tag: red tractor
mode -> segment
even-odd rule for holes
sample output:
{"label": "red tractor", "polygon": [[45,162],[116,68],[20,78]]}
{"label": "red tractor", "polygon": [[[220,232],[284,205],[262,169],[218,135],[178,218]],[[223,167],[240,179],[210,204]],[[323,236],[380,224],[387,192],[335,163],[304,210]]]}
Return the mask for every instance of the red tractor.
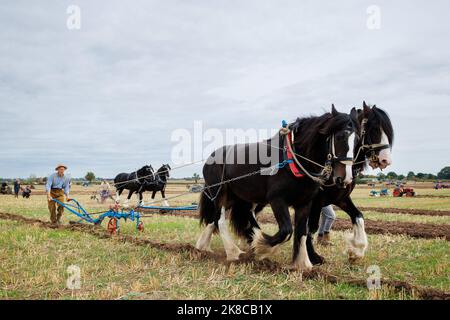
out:
{"label": "red tractor", "polygon": [[415,196],[415,192],[413,188],[408,188],[398,187],[394,189],[393,194],[394,197],[401,197],[405,195],[407,197],[413,197]]}

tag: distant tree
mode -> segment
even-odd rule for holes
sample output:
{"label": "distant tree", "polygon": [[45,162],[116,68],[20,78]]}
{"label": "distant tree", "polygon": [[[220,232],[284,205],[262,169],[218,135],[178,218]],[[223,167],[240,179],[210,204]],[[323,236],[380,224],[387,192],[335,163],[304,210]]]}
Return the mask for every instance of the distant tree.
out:
{"label": "distant tree", "polygon": [[450,166],[447,166],[445,167],[438,173],[437,178],[440,179],[450,179]]}
{"label": "distant tree", "polygon": [[389,179],[397,179],[398,175],[394,172],[392,171],[388,173],[387,173],[386,177]]}
{"label": "distant tree", "polygon": [[94,173],[92,172],[87,172],[86,176],[85,174],[85,179],[88,181],[92,183],[92,181],[96,180],[94,179],[96,178]]}
{"label": "distant tree", "polygon": [[429,180],[436,180],[437,178],[437,176],[430,173],[431,174],[428,174],[426,178]]}
{"label": "distant tree", "polygon": [[195,183],[196,185],[199,179],[200,179],[200,175],[198,173],[194,173],[192,178],[194,179]]}
{"label": "distant tree", "polygon": [[401,174],[397,176],[397,179],[400,180],[404,180],[405,178],[406,177],[402,174]]}
{"label": "distant tree", "polygon": [[415,173],[413,171],[409,171],[411,172],[408,172],[407,177],[408,180],[414,180],[415,176]]}
{"label": "distant tree", "polygon": [[382,181],[386,179],[386,175],[385,174],[380,172],[377,176],[378,180]]}
{"label": "distant tree", "polygon": [[417,173],[416,178],[421,180],[426,178],[426,174],[424,173]]}

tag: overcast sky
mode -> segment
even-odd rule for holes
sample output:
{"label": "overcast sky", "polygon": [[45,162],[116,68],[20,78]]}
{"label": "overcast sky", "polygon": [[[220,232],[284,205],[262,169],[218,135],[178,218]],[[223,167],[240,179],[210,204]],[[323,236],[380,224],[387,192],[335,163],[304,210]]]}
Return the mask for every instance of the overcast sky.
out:
{"label": "overcast sky", "polygon": [[[436,173],[450,162],[450,19],[450,1],[279,1],[244,0],[122,1],[0,1],[0,177],[27,177],[31,174],[42,176],[51,173],[56,162],[65,162],[73,177],[83,176],[89,170],[100,176],[112,177],[119,172],[130,172],[147,163],[157,166],[170,161],[173,144],[170,139],[173,130],[184,128],[192,131],[194,120],[202,120],[205,128],[253,128],[262,129],[279,128],[281,120],[328,111],[332,102],[339,110],[348,112],[352,106],[361,106],[363,100],[375,104],[390,114],[396,133],[391,170],[404,173],[408,171]],[[66,25],[67,6],[77,4],[81,10],[81,30],[69,30]],[[369,29],[367,7],[376,4],[380,10],[380,29]],[[173,172],[173,176],[182,177],[201,171],[201,165]]]}

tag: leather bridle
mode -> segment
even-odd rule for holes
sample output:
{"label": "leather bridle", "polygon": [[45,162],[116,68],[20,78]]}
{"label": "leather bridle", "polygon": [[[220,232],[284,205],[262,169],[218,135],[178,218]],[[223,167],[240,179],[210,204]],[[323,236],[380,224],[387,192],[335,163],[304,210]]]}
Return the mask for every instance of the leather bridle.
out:
{"label": "leather bridle", "polygon": [[[366,144],[366,140],[369,140],[368,137],[367,138],[366,125],[369,119],[365,118],[364,118],[361,123],[361,135],[362,141],[361,145],[358,150],[357,154],[355,158],[354,157],[355,161],[358,159],[360,153],[363,152],[365,156],[369,161],[373,162],[377,162],[379,161],[379,157],[377,153],[378,152],[382,150],[390,148],[390,144],[372,143],[368,141],[369,143]],[[354,164],[364,163],[367,160],[365,159],[362,161],[356,162]]]}

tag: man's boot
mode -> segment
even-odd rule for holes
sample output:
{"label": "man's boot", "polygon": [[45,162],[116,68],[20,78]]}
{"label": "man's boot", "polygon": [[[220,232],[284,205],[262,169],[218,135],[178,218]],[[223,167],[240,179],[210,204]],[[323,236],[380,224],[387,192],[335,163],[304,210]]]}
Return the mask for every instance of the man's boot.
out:
{"label": "man's boot", "polygon": [[331,241],[330,234],[329,232],[325,232],[323,235],[319,234],[317,238],[318,245],[319,244],[323,246],[328,246],[332,244]]}

